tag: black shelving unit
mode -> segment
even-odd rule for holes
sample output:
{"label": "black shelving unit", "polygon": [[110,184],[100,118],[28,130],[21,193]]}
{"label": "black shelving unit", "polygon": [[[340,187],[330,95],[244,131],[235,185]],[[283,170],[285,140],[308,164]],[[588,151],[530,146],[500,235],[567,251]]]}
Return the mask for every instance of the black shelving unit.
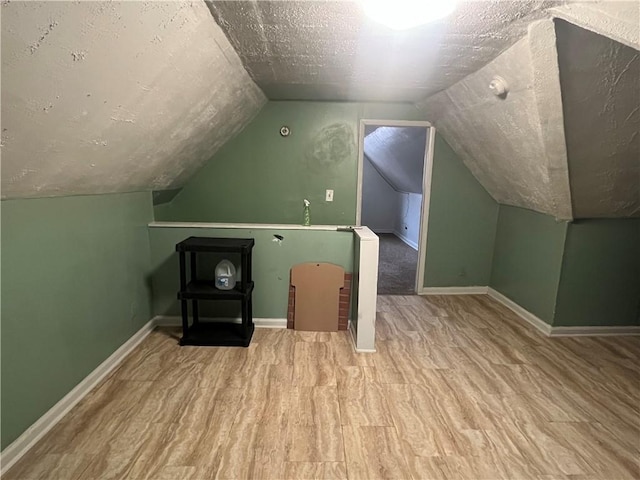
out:
{"label": "black shelving unit", "polygon": [[[255,239],[223,238],[191,237],[175,245],[179,254],[180,266],[180,289],[177,296],[181,303],[183,336],[180,340],[180,345],[217,346],[240,346],[247,347],[250,343],[254,329],[252,314],[252,294],[254,286],[252,279],[252,251]],[[231,254],[240,254],[241,279],[232,290],[220,290],[216,288],[214,280],[210,280],[198,278],[197,267],[197,255],[202,253]],[[198,302],[203,301],[235,300],[241,303],[242,320],[241,324],[226,322],[200,322]],[[189,323],[188,301],[192,303],[192,324]],[[187,273],[186,252],[190,254],[189,277]]]}

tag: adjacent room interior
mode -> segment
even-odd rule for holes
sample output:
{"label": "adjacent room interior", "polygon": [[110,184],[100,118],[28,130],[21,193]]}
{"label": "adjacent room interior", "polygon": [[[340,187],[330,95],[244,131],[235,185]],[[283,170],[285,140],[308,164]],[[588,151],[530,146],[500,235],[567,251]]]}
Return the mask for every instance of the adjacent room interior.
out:
{"label": "adjacent room interior", "polygon": [[363,138],[359,140],[362,154],[361,219],[360,224],[369,227],[379,238],[378,294],[415,294],[420,288],[420,282],[418,278],[419,262],[425,259],[419,255],[423,208],[424,173],[428,146],[428,126],[416,126],[417,122],[409,122],[404,126],[389,126],[382,122],[378,125],[365,121]]}
{"label": "adjacent room interior", "polygon": [[[635,1],[287,1],[63,2],[6,0],[1,4],[1,267],[0,458],[2,479],[362,479],[640,479],[640,4]],[[243,346],[213,346],[189,334],[200,319],[210,328],[244,329]],[[330,326],[321,331],[306,327],[301,311],[315,315],[321,307],[330,311]],[[233,279],[234,289],[198,285],[198,275]],[[295,272],[315,266],[331,289]],[[304,303],[302,288],[329,294]],[[222,260],[237,262],[224,275]]]}

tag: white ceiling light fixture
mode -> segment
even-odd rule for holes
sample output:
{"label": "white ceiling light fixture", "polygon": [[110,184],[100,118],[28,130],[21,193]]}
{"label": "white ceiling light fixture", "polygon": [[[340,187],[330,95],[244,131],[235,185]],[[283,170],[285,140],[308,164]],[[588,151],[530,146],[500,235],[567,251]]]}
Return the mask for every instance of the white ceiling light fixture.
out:
{"label": "white ceiling light fixture", "polygon": [[441,19],[452,13],[455,9],[457,0],[358,0],[364,12],[369,18],[394,30],[406,30]]}

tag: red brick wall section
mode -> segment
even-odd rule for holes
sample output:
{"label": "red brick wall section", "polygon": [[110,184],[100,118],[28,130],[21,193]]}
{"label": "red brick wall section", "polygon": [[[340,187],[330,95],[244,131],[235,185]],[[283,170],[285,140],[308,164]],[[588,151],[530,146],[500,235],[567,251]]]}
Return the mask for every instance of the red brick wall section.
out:
{"label": "red brick wall section", "polygon": [[351,285],[352,277],[352,273],[345,273],[344,286],[340,291],[339,310],[339,315],[338,330],[347,330],[348,326],[348,319],[350,311]]}
{"label": "red brick wall section", "polygon": [[292,329],[294,328],[295,296],[295,287],[290,284],[289,289],[288,305],[287,324],[287,328]]}
{"label": "red brick wall section", "polygon": [[[351,286],[352,278],[352,273],[345,273],[344,287],[340,289],[339,304],[339,311],[338,330],[347,330],[348,326],[348,319],[350,311]],[[295,322],[294,314],[295,312],[295,288],[290,284],[289,289],[287,322],[287,329],[293,329]]]}

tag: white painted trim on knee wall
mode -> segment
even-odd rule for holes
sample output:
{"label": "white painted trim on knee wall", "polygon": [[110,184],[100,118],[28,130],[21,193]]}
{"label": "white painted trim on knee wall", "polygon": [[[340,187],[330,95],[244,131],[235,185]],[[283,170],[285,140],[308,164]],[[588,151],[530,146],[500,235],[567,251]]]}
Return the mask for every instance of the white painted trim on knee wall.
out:
{"label": "white painted trim on knee wall", "polygon": [[560,326],[552,327],[550,335],[552,337],[577,336],[636,336],[640,335],[640,326]]}
{"label": "white painted trim on knee wall", "polygon": [[122,362],[131,351],[143,341],[156,326],[155,319],[152,319],[122,345],[41,417],[0,453],[0,475],[3,475],[49,431],[79,402]]}
{"label": "white painted trim on knee wall", "polygon": [[640,326],[551,326],[533,314],[511,300],[496,290],[489,288],[488,291],[489,296],[506,306],[516,313],[520,317],[535,327],[547,336],[552,337],[587,336],[635,336],[640,335]]}
{"label": "white painted trim on knee wall", "polygon": [[538,330],[548,336],[550,335],[552,327],[547,323],[532,313],[528,311],[504,295],[490,287],[488,289],[488,295],[492,298],[509,308],[524,320],[533,326]]}
{"label": "white painted trim on knee wall", "polygon": [[479,294],[487,294],[492,298],[510,309],[522,319],[533,326],[539,331],[545,335],[551,337],[580,336],[640,336],[640,326],[559,326],[553,327],[542,320],[493,288],[477,286],[479,287],[425,287],[418,293],[421,295],[456,295]]}
{"label": "white painted trim on knee wall", "polygon": [[423,287],[418,294],[423,295],[469,295],[488,294],[488,287],[484,286],[470,286],[466,287]]}
{"label": "white painted trim on knee wall", "polygon": [[359,245],[359,255],[355,260],[358,264],[354,268],[355,274],[359,280],[358,285],[356,341],[356,351],[375,351],[375,329],[376,315],[379,248],[379,238],[365,226],[354,229]]}

